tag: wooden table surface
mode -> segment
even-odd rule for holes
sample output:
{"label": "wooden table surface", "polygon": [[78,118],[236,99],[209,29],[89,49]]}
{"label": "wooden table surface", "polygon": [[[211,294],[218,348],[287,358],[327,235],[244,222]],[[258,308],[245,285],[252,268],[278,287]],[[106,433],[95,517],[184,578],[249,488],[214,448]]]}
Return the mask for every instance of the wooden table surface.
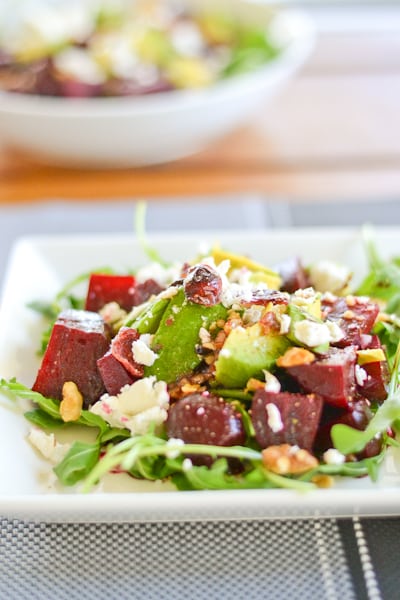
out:
{"label": "wooden table surface", "polygon": [[261,193],[270,198],[295,200],[343,200],[400,199],[400,32],[393,32],[325,34],[319,36],[314,53],[303,69],[271,106],[253,116],[247,125],[196,156],[158,167],[107,171],[75,170],[44,166],[0,148],[0,202],[9,204],[65,198],[73,200],[119,198],[180,197],[207,194],[249,192]]}

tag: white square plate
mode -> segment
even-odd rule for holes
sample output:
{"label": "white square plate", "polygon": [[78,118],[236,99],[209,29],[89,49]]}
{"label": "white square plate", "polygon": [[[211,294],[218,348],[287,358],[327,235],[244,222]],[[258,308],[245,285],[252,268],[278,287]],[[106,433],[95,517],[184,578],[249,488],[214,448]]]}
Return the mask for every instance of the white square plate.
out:
{"label": "white square plate", "polygon": [[[176,491],[161,483],[136,482],[130,478],[111,475],[104,484],[103,490],[84,495],[73,489],[58,489],[51,480],[51,466],[36,455],[26,439],[28,425],[22,414],[24,410],[0,394],[0,513],[3,517],[47,521],[112,521],[287,518],[318,516],[382,515],[400,515],[400,459],[396,450],[389,452],[378,483],[371,483],[368,478],[342,480],[333,488],[304,493],[287,490]],[[34,299],[51,300],[63,284],[82,272],[109,264],[122,270],[146,264],[147,259],[134,236],[122,235],[86,236],[52,236],[23,238],[15,245],[9,262],[0,311],[0,377],[15,377],[28,386],[32,385],[39,362],[36,352],[43,323],[37,315],[25,305]],[[306,264],[322,257],[350,265],[358,279],[365,273],[366,265],[360,229],[289,229],[244,232],[189,232],[149,236],[149,241],[167,260],[193,258],[203,242],[218,242],[227,249],[248,255],[271,266],[278,261],[294,255],[301,256]],[[377,228],[376,235],[378,247],[384,256],[400,255],[400,228]]]}

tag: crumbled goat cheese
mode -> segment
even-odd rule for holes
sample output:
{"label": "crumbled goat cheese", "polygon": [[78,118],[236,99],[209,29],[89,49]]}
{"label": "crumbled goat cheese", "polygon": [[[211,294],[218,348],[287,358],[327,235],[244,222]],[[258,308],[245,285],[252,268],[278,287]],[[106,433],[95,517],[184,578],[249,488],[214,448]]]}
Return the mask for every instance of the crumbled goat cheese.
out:
{"label": "crumbled goat cheese", "polygon": [[99,313],[102,317],[105,322],[110,324],[115,323],[125,318],[127,314],[125,310],[121,308],[119,304],[115,301],[108,303],[100,309]]}
{"label": "crumbled goat cheese", "polygon": [[119,33],[112,32],[95,38],[91,48],[93,57],[98,60],[100,64],[103,63],[115,76],[123,78],[132,79],[139,62],[138,57],[134,51],[130,37]]}
{"label": "crumbled goat cheese", "polygon": [[160,286],[167,286],[181,277],[181,270],[182,266],[181,263],[176,263],[168,267],[164,267],[159,263],[154,262],[139,269],[135,276],[137,283],[142,283],[149,279],[154,279]]}
{"label": "crumbled goat cheese", "polygon": [[166,383],[163,381],[157,381],[153,375],[139,380],[130,385],[124,386],[119,394],[115,396],[103,395],[89,410],[95,414],[97,414],[104,418],[111,426],[129,429],[133,435],[144,435],[148,430],[151,424],[159,425],[165,421],[167,417],[167,410],[169,403],[169,396]]}
{"label": "crumbled goat cheese", "polygon": [[[169,299],[175,296],[178,292],[178,287],[176,287],[170,286],[160,292],[157,297],[160,299]],[[179,312],[180,308],[177,306],[174,307],[177,310],[174,310],[175,313]]]}
{"label": "crumbled goat cheese", "polygon": [[244,311],[243,316],[243,322],[246,324],[250,324],[248,325],[254,324],[259,322],[261,318],[263,313],[263,309],[259,306],[254,304],[249,308]]}
{"label": "crumbled goat cheese", "polygon": [[70,444],[63,444],[57,441],[53,433],[47,434],[43,430],[36,428],[32,428],[28,435],[28,441],[41,453],[43,457],[55,464],[58,464],[64,457],[70,448]]}
{"label": "crumbled goat cheese", "polygon": [[313,287],[310,287],[302,289],[296,290],[292,296],[292,303],[298,306],[307,306],[312,304],[319,299],[320,295]]}
{"label": "crumbled goat cheese", "polygon": [[211,342],[211,336],[208,330],[203,327],[200,327],[199,332],[199,337],[202,344],[205,344]]}
{"label": "crumbled goat cheese", "polygon": [[267,403],[266,407],[268,418],[268,424],[272,431],[276,433],[282,430],[284,426],[281,418],[281,414],[278,408],[275,404],[271,403]]}
{"label": "crumbled goat cheese", "polygon": [[181,448],[184,444],[184,440],[177,438],[170,438],[167,442],[166,444],[168,448],[168,450],[166,454],[166,457],[172,459],[177,458],[180,454]]}
{"label": "crumbled goat cheese", "polygon": [[351,271],[345,266],[336,264],[330,261],[322,260],[310,266],[309,273],[310,280],[315,289],[321,292],[329,291],[333,293],[340,291],[346,286],[351,276]]}
{"label": "crumbled goat cheese", "polygon": [[93,85],[97,85],[103,83],[105,80],[105,75],[97,63],[89,55],[84,49],[71,47],[64,50],[58,54],[53,58],[55,69],[65,76]]}
{"label": "crumbled goat cheese", "polygon": [[269,392],[278,393],[281,391],[281,385],[277,377],[270,372],[266,370],[263,370],[265,380],[265,384],[264,389]]}
{"label": "crumbled goat cheese", "polygon": [[182,463],[182,470],[185,472],[190,470],[193,466],[193,464],[190,458],[185,458]]}
{"label": "crumbled goat cheese", "polygon": [[357,364],[355,367],[355,376],[357,384],[362,387],[368,378],[368,374],[364,368]]}
{"label": "crumbled goat cheese", "polygon": [[328,326],[324,323],[318,323],[307,320],[303,320],[294,324],[294,335],[300,342],[310,347],[316,347],[330,342],[331,336]]}
{"label": "crumbled goat cheese", "polygon": [[344,463],[345,461],[345,456],[336,449],[332,448],[331,448],[326,451],[325,451],[323,455],[323,459],[326,464],[335,465],[339,465]]}
{"label": "crumbled goat cheese", "polygon": [[147,366],[152,366],[158,357],[158,356],[150,347],[152,336],[148,334],[142,334],[139,339],[134,341],[132,344],[132,351],[134,360],[139,364]]}
{"label": "crumbled goat cheese", "polygon": [[328,327],[330,335],[330,341],[331,343],[335,343],[339,341],[344,338],[344,331],[340,328],[338,324],[332,321],[328,320],[326,322],[326,326]]}
{"label": "crumbled goat cheese", "polygon": [[231,265],[230,260],[226,259],[221,261],[217,266],[214,259],[211,255],[206,257],[202,258],[201,263],[209,266],[219,274],[222,279],[224,284],[224,278],[227,282],[227,274],[229,270]]}
{"label": "crumbled goat cheese", "polygon": [[235,269],[231,271],[230,276],[230,281],[233,282],[237,283],[243,286],[249,285],[252,272],[247,268],[246,267],[242,267],[242,268]]}
{"label": "crumbled goat cheese", "polygon": [[323,300],[329,303],[333,303],[336,301],[337,297],[332,292],[328,291],[323,294]]}
{"label": "crumbled goat cheese", "polygon": [[13,2],[13,6],[19,18],[15,21],[9,20],[8,27],[3,27],[3,46],[12,53],[20,54],[22,52],[28,55],[33,52],[34,56],[37,50],[55,44],[59,45],[69,40],[83,41],[89,37],[93,30],[93,20],[89,11],[83,6],[69,3],[66,7],[58,6],[53,8],[45,5],[40,6],[32,2],[17,3]]}
{"label": "crumbled goat cheese", "polygon": [[226,308],[230,308],[236,303],[240,303],[240,301],[251,302],[253,296],[253,292],[256,288],[250,284],[245,286],[235,283],[228,283],[228,285],[223,285],[221,297],[221,302]]}
{"label": "crumbled goat cheese", "polygon": [[198,27],[194,23],[186,22],[178,22],[171,31],[171,42],[175,50],[179,53],[194,57],[203,55],[205,48],[205,41]]}
{"label": "crumbled goat cheese", "polygon": [[280,325],[280,329],[279,334],[284,335],[288,333],[290,328],[291,321],[291,317],[289,315],[285,314],[286,313],[282,314],[277,313],[276,315],[278,319],[278,321]]}

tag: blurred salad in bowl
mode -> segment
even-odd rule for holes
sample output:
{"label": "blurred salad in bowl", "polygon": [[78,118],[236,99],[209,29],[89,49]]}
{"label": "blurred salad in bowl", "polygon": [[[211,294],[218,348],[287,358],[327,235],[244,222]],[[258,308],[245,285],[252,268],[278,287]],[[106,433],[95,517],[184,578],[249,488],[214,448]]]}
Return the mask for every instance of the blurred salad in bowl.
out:
{"label": "blurred salad in bowl", "polygon": [[122,0],[91,0],[84,2],[23,2],[17,11],[4,10],[0,15],[0,89],[11,92],[51,96],[74,97],[133,96],[171,90],[207,88],[215,83],[242,73],[251,72],[275,59],[286,46],[279,17],[272,9],[267,27],[263,21],[249,22],[231,9],[229,3],[190,2],[158,0],[144,1]]}

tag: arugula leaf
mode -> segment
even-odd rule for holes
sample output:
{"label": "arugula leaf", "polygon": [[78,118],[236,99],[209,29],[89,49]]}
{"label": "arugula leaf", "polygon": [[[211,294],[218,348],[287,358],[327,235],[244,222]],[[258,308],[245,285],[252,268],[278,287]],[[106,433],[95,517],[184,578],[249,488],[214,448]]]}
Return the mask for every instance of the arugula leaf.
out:
{"label": "arugula leaf", "polygon": [[385,261],[379,256],[373,236],[373,232],[371,227],[363,227],[363,234],[366,253],[370,271],[358,288],[356,292],[357,295],[363,295],[387,301],[396,296],[400,293],[400,267],[397,259],[393,259]]}
{"label": "arugula leaf", "polygon": [[106,434],[110,428],[108,424],[101,416],[91,412],[87,410],[82,410],[79,419],[73,423],[90,427],[99,427],[99,435],[102,436]]}
{"label": "arugula leaf", "polygon": [[29,388],[21,383],[17,382],[16,377],[9,380],[2,379],[0,381],[0,388],[12,394],[13,396],[30,400],[36,404],[46,413],[55,420],[62,421],[59,411],[59,407],[60,401],[48,398],[47,398],[38,392],[33,391]]}
{"label": "arugula leaf", "polygon": [[63,485],[72,486],[87,476],[98,462],[100,454],[100,445],[98,442],[94,443],[86,443],[76,440],[64,458],[53,470]]}
{"label": "arugula leaf", "polygon": [[169,263],[163,260],[163,259],[156,249],[151,247],[148,243],[146,237],[146,228],[145,224],[146,220],[146,210],[147,206],[145,202],[138,202],[136,206],[135,217],[135,230],[139,243],[143,250],[151,261],[156,262],[165,267],[169,267]]}
{"label": "arugula leaf", "polygon": [[[169,476],[178,489],[242,489],[278,487],[302,491],[316,488],[315,484],[295,477],[285,477],[270,472],[263,466],[260,451],[248,447],[236,446],[223,447],[200,444],[185,444],[180,440],[171,439],[167,441],[152,434],[141,436],[134,436],[110,448],[89,474],[84,483],[82,491],[87,492],[100,480],[102,476],[117,466],[134,476],[149,479],[163,479]],[[186,456],[207,455],[217,460],[210,467],[187,464]],[[238,475],[229,474],[227,458],[234,458],[244,461],[245,471]]]}
{"label": "arugula leaf", "polygon": [[109,427],[107,430],[100,434],[99,440],[102,445],[107,443],[111,441],[116,442],[126,439],[131,437],[131,434],[129,430],[115,427]]}
{"label": "arugula leaf", "polygon": [[376,481],[378,476],[379,468],[386,453],[384,449],[381,453],[375,456],[358,461],[350,462],[346,462],[342,464],[336,465],[323,464],[318,467],[312,473],[311,471],[306,474],[306,479],[311,478],[317,473],[335,476],[343,476],[357,478],[369,475],[372,481]]}
{"label": "arugula leaf", "polygon": [[38,427],[42,429],[51,430],[65,426],[65,424],[62,420],[56,419],[52,417],[47,413],[40,409],[33,409],[35,410],[28,411],[24,413],[25,418],[30,422]]}

